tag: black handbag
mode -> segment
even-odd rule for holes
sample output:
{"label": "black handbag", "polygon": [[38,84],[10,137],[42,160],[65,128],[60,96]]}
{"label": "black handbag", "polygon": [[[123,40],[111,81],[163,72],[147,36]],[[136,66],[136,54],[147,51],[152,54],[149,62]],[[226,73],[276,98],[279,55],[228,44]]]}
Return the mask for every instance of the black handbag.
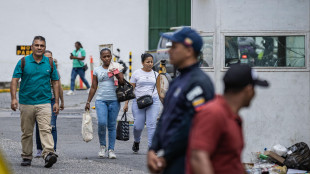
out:
{"label": "black handbag", "polygon": [[310,150],[307,144],[303,142],[299,142],[301,143],[296,143],[296,144],[288,148],[289,151],[288,151],[286,159],[285,158],[284,165],[285,165],[289,168],[309,171],[310,169]]}
{"label": "black handbag", "polygon": [[[88,70],[88,65],[85,63],[84,62],[83,70],[86,71]],[[79,64],[82,65],[80,61],[78,59]]]}
{"label": "black handbag", "polygon": [[122,85],[119,84],[117,88],[116,89],[116,93],[118,101],[121,102],[128,100],[133,99],[135,98],[134,89],[132,85],[127,81],[124,78],[124,84]]}
{"label": "black handbag", "polygon": [[84,71],[87,71],[88,69],[88,65],[86,64],[85,63],[83,67]]}
{"label": "black handbag", "polygon": [[127,116],[125,111],[123,115],[121,118],[122,119],[118,121],[117,130],[116,139],[119,140],[124,141],[128,141],[129,139],[129,121],[127,121]]}
{"label": "black handbag", "polygon": [[[137,104],[139,109],[142,109],[147,107],[153,104],[153,99],[151,95],[146,95],[139,97],[137,100]],[[155,79],[155,83],[152,93],[152,95],[155,89],[156,83],[156,75],[154,71]]]}
{"label": "black handbag", "polygon": [[139,97],[137,100],[137,104],[139,109],[142,109],[147,107],[153,104],[153,100],[152,96],[148,95],[146,95]]}

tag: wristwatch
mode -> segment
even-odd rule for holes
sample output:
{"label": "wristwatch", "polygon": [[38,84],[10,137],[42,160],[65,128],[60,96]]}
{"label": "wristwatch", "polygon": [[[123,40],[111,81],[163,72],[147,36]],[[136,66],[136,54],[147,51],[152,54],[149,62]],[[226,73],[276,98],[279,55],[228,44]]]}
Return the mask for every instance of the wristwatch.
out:
{"label": "wristwatch", "polygon": [[87,100],[87,104],[90,104],[89,100],[88,102]]}

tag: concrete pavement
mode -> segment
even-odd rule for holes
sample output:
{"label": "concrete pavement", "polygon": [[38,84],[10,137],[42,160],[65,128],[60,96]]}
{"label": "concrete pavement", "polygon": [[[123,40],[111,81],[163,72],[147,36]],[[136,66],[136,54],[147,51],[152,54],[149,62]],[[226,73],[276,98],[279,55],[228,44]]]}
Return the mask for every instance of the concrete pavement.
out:
{"label": "concrete pavement", "polygon": [[[9,93],[0,93],[0,102],[1,106],[0,111],[0,146],[15,173],[75,173],[73,174],[82,173],[148,173],[146,165],[147,141],[147,130],[145,129],[142,134],[140,149],[139,154],[133,154],[131,149],[133,142],[132,126],[131,129],[130,140],[126,142],[116,140],[115,151],[117,159],[113,160],[105,158],[100,158],[97,156],[99,149],[99,142],[97,132],[97,122],[94,110],[92,112],[93,119],[94,139],[88,143],[83,142],[81,132],[81,125],[82,119],[81,117],[87,96],[86,91],[76,91],[76,95],[70,96],[65,96],[65,110],[58,115],[57,124],[58,138],[57,149],[57,153],[59,156],[57,163],[52,168],[48,169],[44,168],[44,162],[42,158],[33,160],[31,167],[20,167],[21,157],[20,158],[21,151],[21,136],[19,112],[14,112],[10,110],[10,97]],[[132,119],[131,109],[129,109],[129,117]],[[35,141],[34,142],[34,153],[36,152]],[[93,106],[95,99],[90,105]],[[122,112],[118,114],[121,116]]]}

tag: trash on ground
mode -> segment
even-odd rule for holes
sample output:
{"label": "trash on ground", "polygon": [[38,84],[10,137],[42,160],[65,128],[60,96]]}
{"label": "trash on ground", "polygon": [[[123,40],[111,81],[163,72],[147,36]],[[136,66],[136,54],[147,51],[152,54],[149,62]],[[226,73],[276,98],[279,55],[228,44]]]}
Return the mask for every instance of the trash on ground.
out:
{"label": "trash on ground", "polygon": [[284,163],[288,168],[310,171],[310,150],[307,144],[303,142],[299,142],[301,143],[296,143],[296,144],[288,148],[287,156]]}
{"label": "trash on ground", "polygon": [[277,155],[281,156],[285,156],[285,155],[287,152],[288,151],[287,148],[282,145],[278,144],[274,146],[273,146],[271,150],[272,151],[276,153]]}
{"label": "trash on ground", "polygon": [[285,159],[274,152],[270,151],[265,151],[264,154],[265,155],[271,158],[271,160],[274,160],[279,163],[282,164],[284,163]]}
{"label": "trash on ground", "polygon": [[287,148],[282,145],[278,144],[272,147],[270,150],[264,149],[264,153],[258,152],[252,152],[251,161],[253,163],[243,163],[244,167],[247,174],[275,174],[298,173],[302,173],[304,174],[310,171],[310,150],[306,143],[301,142],[295,144],[291,147]]}

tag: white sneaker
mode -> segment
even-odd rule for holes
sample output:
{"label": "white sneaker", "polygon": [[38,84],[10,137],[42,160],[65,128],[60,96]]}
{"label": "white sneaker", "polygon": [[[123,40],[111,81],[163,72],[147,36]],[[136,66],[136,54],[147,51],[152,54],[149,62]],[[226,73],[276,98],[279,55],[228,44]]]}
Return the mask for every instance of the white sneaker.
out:
{"label": "white sneaker", "polygon": [[116,159],[116,154],[115,156],[114,150],[110,149],[108,152],[108,155],[109,159]]}
{"label": "white sneaker", "polygon": [[41,158],[42,156],[42,150],[38,149],[37,150],[37,154],[36,152],[35,158]]}
{"label": "white sneaker", "polygon": [[98,156],[103,158],[104,156],[105,158],[106,148],[105,146],[100,146],[100,151],[98,152]]}
{"label": "white sneaker", "polygon": [[70,90],[65,94],[69,95],[73,95],[75,93],[71,90]]}

